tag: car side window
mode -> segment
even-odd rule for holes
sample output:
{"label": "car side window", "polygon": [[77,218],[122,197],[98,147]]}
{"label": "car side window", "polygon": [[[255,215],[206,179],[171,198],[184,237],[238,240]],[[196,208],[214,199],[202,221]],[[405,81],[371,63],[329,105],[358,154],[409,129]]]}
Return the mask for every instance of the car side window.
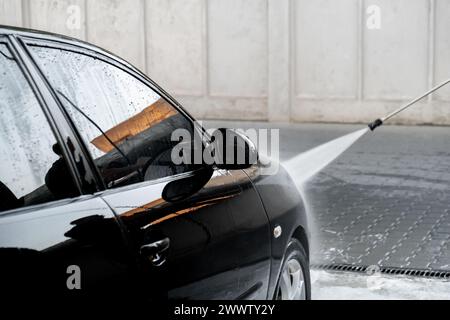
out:
{"label": "car side window", "polygon": [[173,130],[184,129],[190,133],[190,137],[194,136],[194,124],[145,84],[128,73],[112,64],[89,55],[58,48],[31,46],[31,50],[35,57],[41,70],[50,82],[86,144],[108,188],[127,185],[145,180],[152,180],[193,170],[193,166],[186,164],[175,165],[171,158],[172,148],[181,141],[171,141]]}
{"label": "car side window", "polygon": [[79,195],[78,190],[74,182],[49,124],[32,90],[6,45],[0,43],[0,172],[0,211],[4,211]]}

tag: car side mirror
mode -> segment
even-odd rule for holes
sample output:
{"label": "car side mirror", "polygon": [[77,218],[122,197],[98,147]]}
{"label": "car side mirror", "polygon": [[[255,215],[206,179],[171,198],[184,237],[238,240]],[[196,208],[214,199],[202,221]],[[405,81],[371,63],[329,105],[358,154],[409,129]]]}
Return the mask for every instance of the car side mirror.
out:
{"label": "car side mirror", "polygon": [[258,158],[256,147],[250,139],[243,134],[233,129],[220,128],[214,131],[211,137],[212,142],[212,146],[214,149],[214,158],[215,166],[220,169],[228,169],[230,170],[245,169],[250,167],[257,162]]}

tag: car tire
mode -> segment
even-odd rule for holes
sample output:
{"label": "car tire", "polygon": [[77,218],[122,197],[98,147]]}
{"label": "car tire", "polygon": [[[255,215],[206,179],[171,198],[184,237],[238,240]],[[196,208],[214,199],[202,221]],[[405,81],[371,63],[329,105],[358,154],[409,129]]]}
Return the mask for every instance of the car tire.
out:
{"label": "car tire", "polygon": [[289,241],[284,257],[280,273],[278,279],[274,297],[275,300],[310,300],[311,294],[311,287],[309,267],[309,262],[307,256],[303,247],[297,239],[294,238]]}

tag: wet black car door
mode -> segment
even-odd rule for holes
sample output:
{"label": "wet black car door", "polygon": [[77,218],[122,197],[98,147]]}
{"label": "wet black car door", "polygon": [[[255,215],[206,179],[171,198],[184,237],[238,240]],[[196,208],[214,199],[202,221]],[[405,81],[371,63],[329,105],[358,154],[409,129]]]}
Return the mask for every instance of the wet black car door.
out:
{"label": "wet black car door", "polygon": [[[144,291],[150,290],[152,296],[186,299],[231,299],[239,296],[238,287],[239,274],[238,269],[239,247],[235,237],[235,227],[230,208],[230,199],[238,197],[242,190],[235,184],[231,175],[225,171],[215,171],[202,189],[187,199],[174,203],[164,200],[162,195],[171,183],[188,184],[190,179],[200,179],[201,173],[188,173],[183,177],[172,177],[116,190],[107,191],[101,195],[116,212],[127,228],[134,244],[135,251],[140,252],[140,261]],[[155,250],[145,250],[149,246],[155,246]]]}
{"label": "wet black car door", "polygon": [[[147,79],[124,63],[87,48],[81,48],[75,45],[62,45],[47,41],[34,40],[27,40],[31,55],[52,86],[56,96],[78,130],[107,189],[99,193],[120,219],[124,227],[138,266],[137,274],[133,274],[144,297],[156,298],[219,299],[266,297],[270,260],[270,242],[267,216],[253,186],[242,170],[220,170],[207,166],[195,164],[173,164],[171,157],[173,148],[181,141],[172,139],[172,132],[182,129],[193,137],[201,131],[183,111],[175,108],[173,100]],[[181,189],[183,196],[177,198],[177,194]]]}

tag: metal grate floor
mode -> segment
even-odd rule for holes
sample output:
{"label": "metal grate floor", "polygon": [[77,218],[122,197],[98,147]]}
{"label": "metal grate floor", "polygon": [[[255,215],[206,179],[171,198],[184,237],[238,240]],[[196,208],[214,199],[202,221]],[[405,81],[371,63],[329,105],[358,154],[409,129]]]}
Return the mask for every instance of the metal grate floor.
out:
{"label": "metal grate floor", "polygon": [[[379,271],[383,274],[412,276],[421,277],[443,279],[450,279],[450,271],[433,270],[413,269],[404,268],[388,267],[380,267]],[[351,265],[345,264],[326,264],[320,265],[311,265],[311,268],[324,270],[339,271],[355,272],[364,273],[370,274],[370,266]]]}

